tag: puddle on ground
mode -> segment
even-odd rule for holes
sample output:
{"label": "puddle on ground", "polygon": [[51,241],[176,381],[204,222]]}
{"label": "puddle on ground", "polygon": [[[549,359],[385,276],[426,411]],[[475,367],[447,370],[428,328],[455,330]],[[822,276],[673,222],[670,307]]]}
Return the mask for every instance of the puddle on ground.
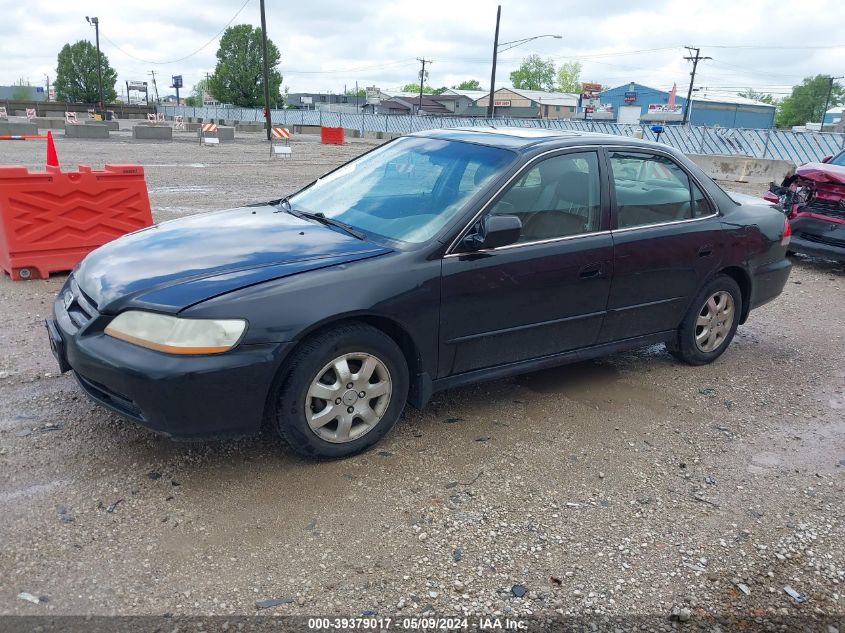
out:
{"label": "puddle on ground", "polygon": [[583,362],[553,368],[522,375],[516,379],[519,385],[535,392],[545,394],[556,394],[565,396],[575,400],[592,400],[598,390],[602,390],[610,386],[615,386],[620,377],[619,371],[613,366],[606,363],[590,362]]}

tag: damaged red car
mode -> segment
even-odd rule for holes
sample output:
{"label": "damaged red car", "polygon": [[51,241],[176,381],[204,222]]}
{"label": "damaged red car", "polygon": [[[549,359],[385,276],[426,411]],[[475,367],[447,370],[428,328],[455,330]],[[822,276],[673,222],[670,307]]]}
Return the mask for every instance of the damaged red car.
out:
{"label": "damaged red car", "polygon": [[794,175],[788,176],[781,185],[771,184],[770,190],[763,196],[766,200],[780,204],[788,216],[792,231],[790,251],[832,259],[845,262],[845,150],[834,156],[827,156],[819,163],[807,163],[797,168]]}

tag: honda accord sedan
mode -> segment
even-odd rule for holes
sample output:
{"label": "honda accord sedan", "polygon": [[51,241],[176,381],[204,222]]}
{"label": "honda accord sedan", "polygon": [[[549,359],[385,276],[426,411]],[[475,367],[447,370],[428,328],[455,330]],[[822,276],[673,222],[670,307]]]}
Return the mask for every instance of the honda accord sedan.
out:
{"label": "honda accord sedan", "polygon": [[325,175],[294,194],[278,200],[166,222],[115,240],[93,252],[72,272],[57,297],[47,327],[52,348],[63,371],[73,371],[82,389],[95,401],[155,431],[177,437],[222,436],[254,433],[267,420],[296,451],[315,458],[353,455],[380,440],[397,421],[407,403],[422,408],[434,392],[662,342],[679,359],[694,366],[712,362],[724,352],[751,310],[777,297],[789,276],[789,225],[783,213],[761,199],[726,193],[683,155],[663,145],[623,137],[544,130],[479,128],[430,131],[390,141]]}

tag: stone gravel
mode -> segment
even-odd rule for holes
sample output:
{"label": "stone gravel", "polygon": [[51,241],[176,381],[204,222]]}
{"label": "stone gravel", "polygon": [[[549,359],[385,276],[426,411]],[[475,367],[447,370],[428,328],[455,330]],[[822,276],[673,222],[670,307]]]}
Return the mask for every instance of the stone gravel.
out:
{"label": "stone gravel", "polygon": [[[270,434],[224,442],[177,443],[155,435],[89,402],[69,375],[58,376],[42,325],[63,276],[21,283],[0,277],[0,614],[179,614],[418,615],[422,613],[560,616],[656,616],[667,623],[719,616],[832,618],[845,613],[845,324],[845,272],[841,264],[798,257],[783,297],[753,313],[726,354],[711,366],[678,365],[660,346],[438,394],[424,411],[408,409],[394,431],[368,453],[338,462],[305,462]],[[122,131],[108,141],[58,140],[58,152],[64,166],[110,162],[144,164],[156,220],[278,197],[376,144],[373,140],[323,147],[312,137],[295,137],[292,160],[272,159],[260,135],[243,135],[233,144],[202,148],[187,134],[170,143],[136,143]],[[30,142],[4,146],[3,162],[40,167],[44,147]]]}

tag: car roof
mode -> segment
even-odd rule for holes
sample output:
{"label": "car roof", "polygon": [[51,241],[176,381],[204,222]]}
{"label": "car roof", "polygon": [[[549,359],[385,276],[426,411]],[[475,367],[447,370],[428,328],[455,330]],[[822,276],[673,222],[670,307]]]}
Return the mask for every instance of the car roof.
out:
{"label": "car roof", "polygon": [[623,136],[571,130],[536,128],[485,126],[487,127],[463,127],[431,130],[414,133],[409,136],[467,142],[513,150],[522,151],[539,146],[544,147],[565,147],[569,145],[598,144],[629,145],[633,147],[651,148],[656,146],[666,149],[665,145]]}

